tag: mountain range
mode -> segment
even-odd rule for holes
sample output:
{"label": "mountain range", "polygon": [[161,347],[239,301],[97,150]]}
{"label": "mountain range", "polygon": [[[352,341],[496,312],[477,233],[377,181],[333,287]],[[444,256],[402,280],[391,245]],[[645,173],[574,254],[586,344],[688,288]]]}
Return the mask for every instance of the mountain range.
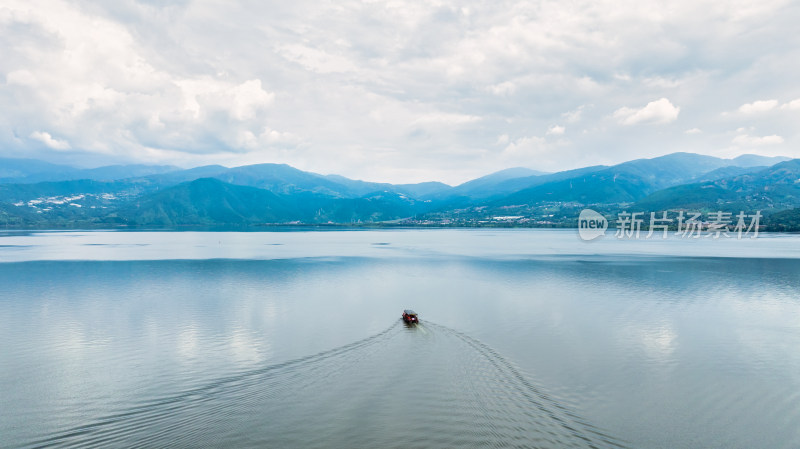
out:
{"label": "mountain range", "polygon": [[[184,169],[161,165],[121,165],[83,169],[31,159],[0,159],[0,225],[13,228],[151,226],[167,227],[186,226],[301,224],[347,224],[479,226],[574,226],[580,208],[591,207],[609,215],[622,210],[658,211],[682,209],[704,211],[722,210],[731,212],[760,210],[778,222],[795,220],[794,210],[800,206],[800,159],[749,155],[728,159],[690,153],[675,153],[655,158],[634,160],[611,166],[592,166],[550,174],[522,167],[503,170],[454,186],[436,182],[412,184],[375,183],[303,171],[284,164],[259,164],[231,168],[214,165]],[[788,225],[778,230],[793,230]]]}

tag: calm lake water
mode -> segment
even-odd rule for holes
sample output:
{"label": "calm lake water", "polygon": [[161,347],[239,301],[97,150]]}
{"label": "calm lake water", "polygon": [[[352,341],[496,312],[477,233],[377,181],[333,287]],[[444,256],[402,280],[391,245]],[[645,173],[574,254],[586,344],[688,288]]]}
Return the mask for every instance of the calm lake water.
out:
{"label": "calm lake water", "polygon": [[[685,239],[618,241],[609,235],[599,241],[581,242],[574,230],[395,230],[391,231],[284,232],[6,232],[0,236],[0,447],[465,447],[800,448],[800,236],[762,236],[754,240]],[[399,318],[404,307],[418,311],[423,323],[409,328]]]}

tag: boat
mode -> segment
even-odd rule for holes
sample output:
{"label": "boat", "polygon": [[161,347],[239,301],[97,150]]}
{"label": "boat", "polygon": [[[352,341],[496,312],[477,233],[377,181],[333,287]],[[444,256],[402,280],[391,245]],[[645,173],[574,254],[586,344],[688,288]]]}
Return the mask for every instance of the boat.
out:
{"label": "boat", "polygon": [[407,309],[403,311],[402,317],[405,322],[409,324],[413,324],[411,323],[417,324],[419,323],[419,319],[417,315],[417,313],[412,310],[408,309]]}

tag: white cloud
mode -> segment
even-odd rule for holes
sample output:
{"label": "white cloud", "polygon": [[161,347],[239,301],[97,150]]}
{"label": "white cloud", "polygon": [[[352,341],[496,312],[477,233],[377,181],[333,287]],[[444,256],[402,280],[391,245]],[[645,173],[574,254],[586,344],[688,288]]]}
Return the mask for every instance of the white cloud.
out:
{"label": "white cloud", "polygon": [[54,138],[47,132],[34,131],[36,132],[31,133],[30,137],[44,144],[48,147],[54,150],[59,150],[59,151],[72,149],[68,141],[63,140],[59,140]]}
{"label": "white cloud", "polygon": [[782,110],[783,109],[795,110],[800,109],[800,98],[799,98],[786,103],[781,106]]}
{"label": "white cloud", "polygon": [[778,100],[773,99],[771,100],[761,100],[750,103],[744,104],[738,108],[739,112],[746,114],[754,114],[768,111],[773,109],[778,106]]}
{"label": "white cloud", "polygon": [[516,91],[517,87],[514,83],[509,81],[506,81],[498,84],[492,85],[487,88],[489,92],[493,93],[494,95],[503,96],[507,96],[512,94]]}
{"label": "white cloud", "polygon": [[642,79],[642,83],[648,87],[665,89],[668,88],[679,88],[684,81],[667,77],[656,76]]}
{"label": "white cloud", "polygon": [[427,113],[414,120],[413,124],[415,125],[419,124],[426,125],[442,126],[447,125],[460,125],[475,122],[480,120],[480,117],[472,115],[438,112],[433,113]]}
{"label": "white cloud", "polygon": [[535,136],[529,136],[516,139],[507,145],[503,152],[510,157],[517,160],[524,160],[532,157],[546,149],[546,140],[543,138]]}
{"label": "white cloud", "polygon": [[[763,0],[756,5],[642,0],[634,6],[609,0],[561,2],[417,0],[314,2],[158,2],[130,0],[91,2],[84,0],[4,0],[0,16],[0,156],[24,155],[62,160],[83,153],[82,165],[129,162],[173,163],[183,165],[283,162],[305,169],[387,181],[462,180],[466,175],[511,164],[563,169],[591,163],[608,163],[682,150],[685,137],[680,131],[646,126],[609,127],[608,111],[614,111],[612,120],[626,125],[672,123],[679,115],[703,132],[692,136],[692,151],[711,152],[738,126],[764,127],[767,114],[746,115],[747,123],[720,121],[720,104],[751,105],[744,110],[763,110],[774,92],[795,92],[800,53],[790,37],[800,17],[800,8],[787,7],[785,0]],[[799,133],[791,120],[771,120],[769,133],[782,138],[787,148],[798,148]],[[772,106],[788,110],[800,108],[800,99]],[[740,121],[746,116],[733,105],[727,119]],[[528,135],[535,130],[545,130],[540,137],[514,138]],[[754,135],[756,127],[737,134]]]}
{"label": "white cloud", "polygon": [[258,134],[246,129],[240,130],[234,138],[230,142],[232,145],[252,151],[262,150],[266,148],[272,148],[291,149],[295,148],[302,143],[301,138],[291,133],[281,132],[266,127]]}
{"label": "white cloud", "polygon": [[571,111],[565,112],[560,115],[569,123],[576,123],[580,121],[583,113],[587,105],[582,105],[577,108]]}
{"label": "white cloud", "polygon": [[195,118],[199,118],[204,114],[212,113],[216,111],[221,111],[228,114],[235,120],[242,121],[253,119],[258,111],[270,105],[274,99],[274,93],[263,91],[261,81],[257,79],[246,81],[240,84],[235,84],[206,77],[198,79],[186,79],[173,81],[181,90],[183,96],[185,109]]}
{"label": "white cloud", "polygon": [[754,146],[758,146],[782,144],[784,140],[780,135],[772,135],[760,137],[758,136],[751,136],[747,134],[742,134],[735,137],[731,142],[734,144],[741,147]]}
{"label": "white cloud", "polygon": [[330,54],[318,49],[309,47],[301,44],[290,44],[277,47],[276,51],[288,60],[299,64],[308,70],[324,74],[329,73],[341,73],[358,71],[358,67],[346,58],[339,55]]}
{"label": "white cloud", "polygon": [[687,129],[685,132],[685,134],[693,135],[697,134],[701,134],[703,132],[698,128],[690,128],[692,129]]}
{"label": "white cloud", "polygon": [[624,125],[645,124],[662,124],[669,123],[676,120],[680,111],[680,107],[674,106],[667,98],[663,98],[651,102],[642,108],[638,109],[625,107],[621,108],[614,112],[613,116],[619,123]]}
{"label": "white cloud", "polygon": [[617,80],[622,81],[627,83],[628,82],[632,81],[633,79],[629,74],[621,73],[616,73],[612,76]]}

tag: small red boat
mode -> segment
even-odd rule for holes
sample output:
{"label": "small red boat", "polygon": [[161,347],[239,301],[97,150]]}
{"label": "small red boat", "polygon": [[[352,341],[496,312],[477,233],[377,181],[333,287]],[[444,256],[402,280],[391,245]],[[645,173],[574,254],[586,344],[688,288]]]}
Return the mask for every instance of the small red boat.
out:
{"label": "small red boat", "polygon": [[418,324],[419,323],[419,319],[417,315],[417,313],[412,310],[408,309],[407,309],[403,311],[402,317],[405,322],[409,324],[414,323],[414,324]]}

